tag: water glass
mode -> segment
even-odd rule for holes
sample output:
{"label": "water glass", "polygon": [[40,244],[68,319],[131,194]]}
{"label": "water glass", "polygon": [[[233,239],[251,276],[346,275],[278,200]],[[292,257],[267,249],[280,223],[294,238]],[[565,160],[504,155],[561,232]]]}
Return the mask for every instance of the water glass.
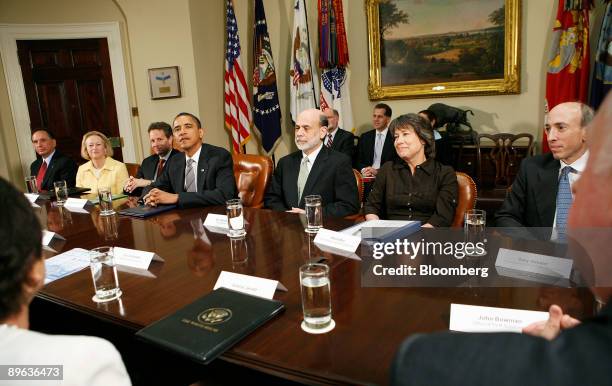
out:
{"label": "water glass", "polygon": [[301,296],[304,318],[304,323],[306,327],[312,330],[319,330],[327,328],[331,324],[332,320],[331,297],[330,288],[329,267],[325,264],[313,263],[315,264],[306,264],[300,267],[300,276]]}
{"label": "water glass", "polygon": [[62,180],[54,182],[54,186],[56,198],[57,206],[63,206],[66,201],[68,198],[68,190],[67,186],[66,181]]}
{"label": "water glass", "polygon": [[322,201],[320,195],[310,195],[305,197],[305,209],[307,221],[307,226],[305,231],[309,233],[317,233],[322,226]]}
{"label": "water glass", "polygon": [[112,199],[112,195],[111,188],[107,186],[99,187],[98,192],[98,196],[100,208],[100,216],[107,216],[114,215],[115,211],[113,210]]}
{"label": "water glass", "polygon": [[92,300],[96,302],[107,302],[119,298],[122,293],[120,289],[116,267],[114,263],[113,251],[113,247],[107,246],[95,248],[90,251],[90,265],[94,287],[95,294]]}
{"label": "water glass", "polygon": [[[465,212],[464,223],[465,241],[475,244],[485,242],[486,220],[486,213],[484,210],[476,209],[470,209]],[[480,251],[483,253],[478,253],[478,248],[467,256],[482,256],[486,254],[486,251]]]}
{"label": "water glass", "polygon": [[242,203],[240,199],[232,199],[227,201],[226,202],[227,214],[229,233],[228,231],[228,236],[232,238],[237,237],[241,237],[246,235],[244,224],[244,220],[243,207]]}
{"label": "water glass", "polygon": [[25,176],[25,181],[26,185],[27,193],[35,194],[39,193],[37,185],[36,176],[27,176],[26,178]]}

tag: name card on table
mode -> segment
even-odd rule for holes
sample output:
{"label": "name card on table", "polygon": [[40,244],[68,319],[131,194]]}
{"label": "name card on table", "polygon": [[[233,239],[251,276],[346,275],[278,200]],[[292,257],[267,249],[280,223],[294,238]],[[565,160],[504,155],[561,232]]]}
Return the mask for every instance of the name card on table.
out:
{"label": "name card on table", "polygon": [[35,203],[39,196],[38,194],[28,193],[24,193],[25,196],[29,201],[34,208],[40,208],[40,205],[39,205]]}
{"label": "name card on table", "polygon": [[90,203],[87,199],[69,198],[65,201],[64,205],[64,209],[65,208],[72,212],[83,213],[89,213],[88,211],[83,208]]}
{"label": "name card on table", "polygon": [[361,243],[361,238],[348,234],[334,231],[323,228],[320,228],[314,240],[314,242],[321,250],[354,259],[362,260],[354,253]]}
{"label": "name card on table", "polygon": [[204,226],[209,230],[214,233],[226,234],[229,230],[227,216],[225,215],[221,215],[217,214],[209,213],[205,219]]}
{"label": "name card on table", "polygon": [[[567,259],[544,255],[500,248],[498,254],[495,264],[496,268],[505,268],[516,271],[522,271],[530,274],[534,274],[566,279],[570,278],[573,261],[571,259]],[[529,279],[527,276],[525,279]]]}
{"label": "name card on table", "polygon": [[275,290],[287,291],[287,288],[278,281],[230,272],[226,271],[222,271],[214,287],[214,289],[221,287],[227,288],[233,290],[247,294],[256,296],[272,300]]}
{"label": "name card on table", "polygon": [[125,248],[118,247],[114,247],[113,251],[113,255],[115,264],[134,268],[142,270],[147,270],[152,260],[162,262],[164,262],[164,259],[152,252],[143,251]]}
{"label": "name card on table", "polygon": [[66,240],[62,236],[54,232],[51,232],[47,230],[42,230],[43,234],[42,243],[43,246],[49,246],[49,245],[54,238],[61,240]]}
{"label": "name card on table", "polygon": [[522,329],[532,323],[547,320],[550,315],[546,312],[502,308],[488,307],[457,304],[451,304],[450,319],[449,329],[454,331],[469,332],[521,332]]}

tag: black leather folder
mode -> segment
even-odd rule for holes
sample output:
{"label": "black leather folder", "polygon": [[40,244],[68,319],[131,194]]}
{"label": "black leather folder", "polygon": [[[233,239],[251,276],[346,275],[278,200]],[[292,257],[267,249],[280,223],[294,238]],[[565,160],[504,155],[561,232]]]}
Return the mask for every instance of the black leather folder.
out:
{"label": "black leather folder", "polygon": [[176,205],[159,205],[155,207],[142,205],[137,207],[125,209],[120,211],[119,214],[141,218],[145,218],[159,214],[176,208]]}

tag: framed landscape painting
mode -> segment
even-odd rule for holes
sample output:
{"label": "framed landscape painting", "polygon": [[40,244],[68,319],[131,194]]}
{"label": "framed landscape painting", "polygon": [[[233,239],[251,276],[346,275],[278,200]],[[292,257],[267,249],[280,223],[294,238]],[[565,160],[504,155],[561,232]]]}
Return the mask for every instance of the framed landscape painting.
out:
{"label": "framed landscape painting", "polygon": [[519,42],[520,20],[520,0],[365,0],[368,24],[369,66],[369,83],[368,90],[370,99],[410,98],[448,96],[520,93]]}

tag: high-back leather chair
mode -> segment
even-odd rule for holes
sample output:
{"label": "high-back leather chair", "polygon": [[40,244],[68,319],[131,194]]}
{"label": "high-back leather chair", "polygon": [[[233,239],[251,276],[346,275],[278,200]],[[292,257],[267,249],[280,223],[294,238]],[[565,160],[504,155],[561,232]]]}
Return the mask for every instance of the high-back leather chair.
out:
{"label": "high-back leather chair", "polygon": [[364,200],[364,187],[363,176],[358,170],[354,169],[353,170],[357,186],[358,192],[359,201],[360,205],[362,205]]}
{"label": "high-back leather chair", "polygon": [[129,176],[136,176],[136,174],[140,166],[139,164],[133,163],[125,163],[128,173]]}
{"label": "high-back leather chair", "polygon": [[456,172],[458,187],[458,200],[454,218],[451,227],[462,227],[463,225],[465,212],[470,209],[474,209],[477,197],[477,191],[476,184],[470,176],[462,172]]}
{"label": "high-back leather chair", "polygon": [[233,169],[239,197],[240,197],[244,206],[249,207],[259,208],[263,207],[263,201],[265,192],[273,171],[273,162],[269,157],[265,156],[249,154],[232,154],[233,162]]}

